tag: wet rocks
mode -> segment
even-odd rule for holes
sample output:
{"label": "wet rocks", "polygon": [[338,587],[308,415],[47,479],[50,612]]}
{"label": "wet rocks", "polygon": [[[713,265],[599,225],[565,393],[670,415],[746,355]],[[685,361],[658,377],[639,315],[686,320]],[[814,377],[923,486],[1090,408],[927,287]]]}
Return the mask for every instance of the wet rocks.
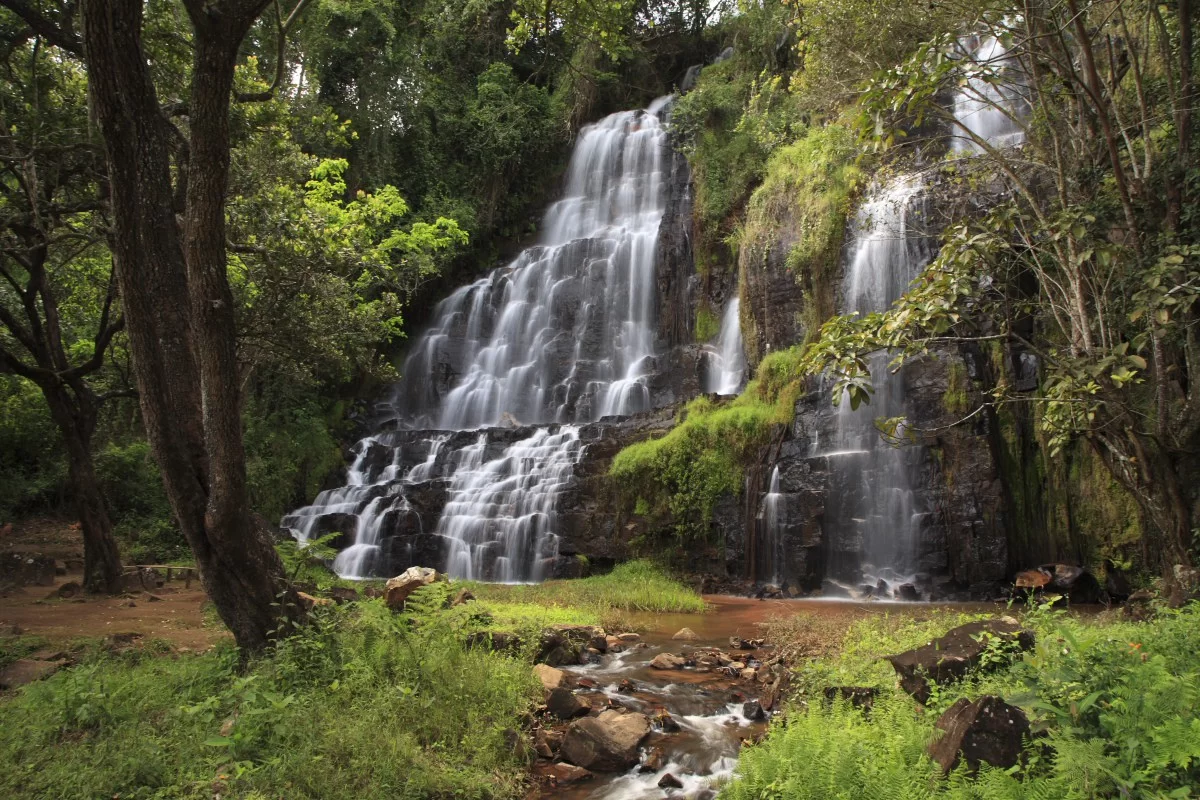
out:
{"label": "wet rocks", "polygon": [[557,762],[559,763],[540,763],[536,765],[535,771],[538,776],[547,780],[553,786],[562,786],[580,783],[590,780],[594,777],[593,773],[584,768],[567,763]]}
{"label": "wet rocks", "polygon": [[935,726],[945,733],[928,746],[928,754],[946,772],[950,772],[963,758],[974,771],[982,762],[1002,769],[1017,765],[1021,755],[1024,740],[1029,734],[1030,726],[1024,712],[995,696],[984,696],[973,702],[963,697],[939,718]]}
{"label": "wet rocks", "polygon": [[999,658],[994,662],[997,666],[1005,660],[1010,660],[1013,653],[1031,649],[1034,644],[1034,634],[1020,627],[1016,622],[1003,619],[993,619],[970,623],[954,628],[945,635],[919,648],[895,655],[886,657],[898,674],[902,688],[921,703],[926,703],[930,695],[929,680],[941,683],[959,679],[979,665],[984,654],[999,647],[999,655],[1008,655],[1007,659]]}
{"label": "wet rocks", "polygon": [[591,708],[569,689],[561,686],[550,691],[546,700],[547,711],[562,721],[570,720],[588,714]]}
{"label": "wet rocks", "polygon": [[402,611],[409,596],[418,589],[439,580],[445,581],[449,579],[434,569],[426,567],[411,567],[401,574],[388,580],[385,586],[385,600],[388,608],[395,612]]}
{"label": "wet rocks", "polygon": [[671,638],[674,640],[693,641],[699,638],[697,634],[688,627],[684,627],[674,634]]}
{"label": "wet rocks", "polygon": [[683,788],[683,784],[681,780],[669,772],[663,775],[658,782],[657,786],[662,789],[679,789]]}
{"label": "wet rocks", "polygon": [[650,663],[650,667],[660,670],[677,670],[682,669],[687,666],[688,661],[685,657],[665,652],[657,655]]}
{"label": "wet rocks", "polygon": [[742,714],[747,719],[751,721],[762,721],[766,719],[767,715],[759,701],[748,701],[743,704]]}
{"label": "wet rocks", "polygon": [[572,764],[596,771],[623,771],[638,763],[638,747],[650,732],[652,727],[649,718],[639,713],[608,710],[595,717],[587,717],[575,720],[566,733],[561,750],[563,757]]}

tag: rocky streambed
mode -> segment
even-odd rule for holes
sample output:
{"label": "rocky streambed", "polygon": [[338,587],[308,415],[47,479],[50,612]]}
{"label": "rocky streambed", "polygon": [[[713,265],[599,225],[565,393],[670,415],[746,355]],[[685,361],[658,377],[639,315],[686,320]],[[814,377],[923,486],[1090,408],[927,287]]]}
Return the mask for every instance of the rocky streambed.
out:
{"label": "rocky streambed", "polygon": [[[607,798],[611,800],[714,797],[721,783],[732,775],[742,743],[762,736],[786,689],[789,671],[770,643],[761,639],[758,624],[772,610],[768,604],[740,598],[714,598],[715,612],[703,615],[668,614],[646,618],[650,628],[639,634],[576,628],[561,632],[564,638],[588,639],[571,664],[539,664],[533,667],[547,690],[534,733],[536,797],[573,798]],[[554,647],[547,661],[559,661]]]}

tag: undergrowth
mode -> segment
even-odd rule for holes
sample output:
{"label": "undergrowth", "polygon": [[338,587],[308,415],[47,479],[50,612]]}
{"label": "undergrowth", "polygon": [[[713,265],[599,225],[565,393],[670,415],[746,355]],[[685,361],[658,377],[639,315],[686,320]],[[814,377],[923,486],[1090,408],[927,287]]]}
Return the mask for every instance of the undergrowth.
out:
{"label": "undergrowth", "polygon": [[621,450],[613,460],[609,473],[629,502],[660,522],[671,524],[678,535],[685,539],[704,539],[708,535],[715,506],[722,494],[740,495],[746,469],[755,460],[780,426],[790,425],[802,387],[795,364],[799,354],[798,347],[776,352],[765,358],[743,394],[727,403],[700,397],[687,405],[682,422],[661,438],[636,443]]}
{"label": "undergrowth", "polygon": [[311,624],[241,673],[236,652],[228,645],[206,654],[166,656],[135,651],[119,656],[96,652],[79,665],[28,687],[0,704],[0,796],[16,798],[266,798],[497,798],[523,795],[525,756],[516,728],[539,692],[524,653],[511,656],[465,647],[465,632],[485,625],[497,609],[463,607],[453,613],[440,611],[442,598],[416,598],[411,612],[393,616],[380,601],[317,608]]}
{"label": "undergrowth", "polygon": [[[774,724],[764,743],[744,749],[736,780],[722,791],[723,800],[758,798],[940,798],[1082,800],[1086,798],[1194,798],[1200,770],[1200,603],[1179,611],[1164,610],[1151,623],[1134,623],[1123,619],[1074,617],[1039,606],[1023,612],[1021,621],[1038,635],[1035,649],[1009,664],[998,651],[985,654],[997,668],[961,683],[937,687],[924,710],[895,686],[895,675],[881,656],[917,646],[973,616],[937,613],[924,621],[881,616],[860,621],[847,634],[837,655],[803,666],[796,675],[799,691],[783,723]],[[1006,770],[984,766],[974,776],[962,765],[944,779],[925,751],[940,713],[962,697],[974,699],[985,694],[998,695],[1023,709],[1042,736],[1028,743],[1024,766]],[[825,686],[871,686],[881,691],[868,713],[840,702],[830,705],[821,700]]]}

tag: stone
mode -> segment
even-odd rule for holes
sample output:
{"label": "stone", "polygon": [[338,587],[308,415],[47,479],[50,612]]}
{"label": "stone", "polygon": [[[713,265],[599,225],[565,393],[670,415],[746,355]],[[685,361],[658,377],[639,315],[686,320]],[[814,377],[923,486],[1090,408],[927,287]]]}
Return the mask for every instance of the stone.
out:
{"label": "stone", "polygon": [[638,747],[649,734],[652,728],[649,718],[642,714],[633,712],[623,713],[616,710],[606,710],[596,717],[587,717],[575,720],[568,729],[562,745],[562,754],[565,760],[589,770],[617,772],[626,770],[638,763]]}
{"label": "stone", "polygon": [[68,599],[83,594],[82,586],[78,582],[72,581],[68,581],[60,586],[47,597],[54,598]]}
{"label": "stone", "polygon": [[927,753],[945,772],[949,772],[964,758],[972,771],[977,769],[982,762],[1000,768],[1008,768],[1017,764],[1021,756],[1024,740],[1030,732],[1030,725],[1024,712],[995,696],[984,696],[973,702],[963,697],[939,718],[935,726],[945,732],[928,746]]}
{"label": "stone", "polygon": [[[886,657],[898,674],[902,688],[924,705],[930,697],[929,680],[941,683],[959,679],[979,665],[985,652],[997,641],[1009,653],[1030,650],[1034,645],[1034,635],[1013,622],[1002,620],[992,619],[970,623],[954,628],[945,635],[919,648],[895,655]],[[998,666],[1008,658],[993,660],[992,666]]]}
{"label": "stone", "polygon": [[403,573],[388,580],[385,586],[385,598],[388,608],[395,612],[402,611],[409,596],[420,587],[428,585],[439,580],[449,580],[443,575],[433,568],[413,566]]}
{"label": "stone", "polygon": [[594,777],[593,773],[586,769],[572,764],[559,762],[560,763],[540,763],[535,766],[535,771],[538,776],[549,780],[552,786],[572,785],[590,780]]}
{"label": "stone", "polygon": [[681,780],[669,772],[663,775],[658,782],[657,786],[662,789],[678,789],[683,788],[683,784]]}
{"label": "stone", "polygon": [[533,668],[533,673],[541,682],[547,692],[552,691],[564,685],[566,674],[561,670],[545,664],[536,664]]}
{"label": "stone", "polygon": [[1076,603],[1096,603],[1107,597],[1098,579],[1089,571],[1081,567],[1063,563],[1052,563],[1038,566],[1037,568],[1020,572],[1016,577],[1015,588],[1036,591],[1059,593]]}
{"label": "stone", "polygon": [[667,762],[663,748],[656,746],[651,746],[646,749],[639,768],[639,772],[646,773],[650,773],[657,772],[663,768]]}
{"label": "stone", "polygon": [[617,638],[621,641],[627,643],[632,643],[640,641],[640,635],[636,633],[628,632],[617,634]]}
{"label": "stone", "polygon": [[359,598],[359,594],[357,590],[351,587],[343,587],[337,586],[331,588],[328,593],[331,599],[339,604],[350,602],[356,602]]}
{"label": "stone", "polygon": [[754,681],[758,674],[756,668],[746,668],[741,671],[739,677],[747,681]]}
{"label": "stone", "polygon": [[662,710],[654,716],[654,722],[660,730],[666,733],[680,732],[681,728],[678,722],[666,710]]}
{"label": "stone", "polygon": [[681,656],[669,653],[659,653],[650,663],[650,667],[661,670],[674,670],[683,669],[687,663],[687,659]]}
{"label": "stone", "polygon": [[588,643],[588,649],[593,650],[599,653],[605,653],[608,649],[608,637],[605,635],[598,635],[591,638]]}
{"label": "stone", "polygon": [[606,644],[609,649],[619,646],[621,642],[621,639],[614,635],[610,634],[606,636]]}
{"label": "stone", "polygon": [[699,638],[697,634],[688,627],[684,627],[677,632],[672,636],[672,640],[678,640],[693,641]]}
{"label": "stone", "polygon": [[334,605],[334,601],[328,598],[317,597],[305,592],[296,592],[303,606],[306,610],[310,610],[318,606],[329,606]]}
{"label": "stone", "polygon": [[552,689],[546,699],[547,711],[564,722],[587,714],[590,710],[590,706],[584,702],[570,690],[564,687]]}
{"label": "stone", "polygon": [[557,753],[557,746],[561,745],[561,737],[560,735],[552,748],[551,738],[545,729],[539,728],[535,731],[534,740],[534,749],[536,754],[541,758],[550,759],[554,758]]}
{"label": "stone", "polygon": [[43,679],[63,668],[67,664],[66,660],[45,661],[30,659],[19,659],[0,670],[0,690],[11,690],[35,681]]}
{"label": "stone", "polygon": [[766,713],[759,701],[749,701],[744,703],[742,713],[745,718],[752,721],[762,721],[766,719]]}
{"label": "stone", "polygon": [[897,599],[907,602],[918,602],[920,599],[920,594],[916,586],[911,583],[904,583],[897,587],[896,592]]}
{"label": "stone", "polygon": [[637,685],[630,679],[622,679],[618,685],[618,692],[627,694],[637,692]]}

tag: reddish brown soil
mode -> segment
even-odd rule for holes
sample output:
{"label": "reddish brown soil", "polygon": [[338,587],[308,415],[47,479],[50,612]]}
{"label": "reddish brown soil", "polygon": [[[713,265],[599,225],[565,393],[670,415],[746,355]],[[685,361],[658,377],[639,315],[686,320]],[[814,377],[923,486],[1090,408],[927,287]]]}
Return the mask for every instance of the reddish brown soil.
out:
{"label": "reddish brown soil", "polygon": [[[218,621],[207,621],[202,607],[207,597],[195,579],[187,589],[182,580],[172,581],[154,592],[157,601],[152,601],[148,592],[138,592],[120,596],[84,595],[61,599],[56,596],[57,588],[68,582],[81,582],[79,573],[57,576],[55,586],[28,586],[0,593],[0,633],[18,632],[45,638],[56,645],[82,638],[99,638],[115,634],[141,634],[143,642],[153,639],[165,640],[179,649],[205,650],[230,635]],[[82,558],[82,539],[68,520],[37,520],[17,524],[0,539],[0,550],[46,554],[63,561]]]}

